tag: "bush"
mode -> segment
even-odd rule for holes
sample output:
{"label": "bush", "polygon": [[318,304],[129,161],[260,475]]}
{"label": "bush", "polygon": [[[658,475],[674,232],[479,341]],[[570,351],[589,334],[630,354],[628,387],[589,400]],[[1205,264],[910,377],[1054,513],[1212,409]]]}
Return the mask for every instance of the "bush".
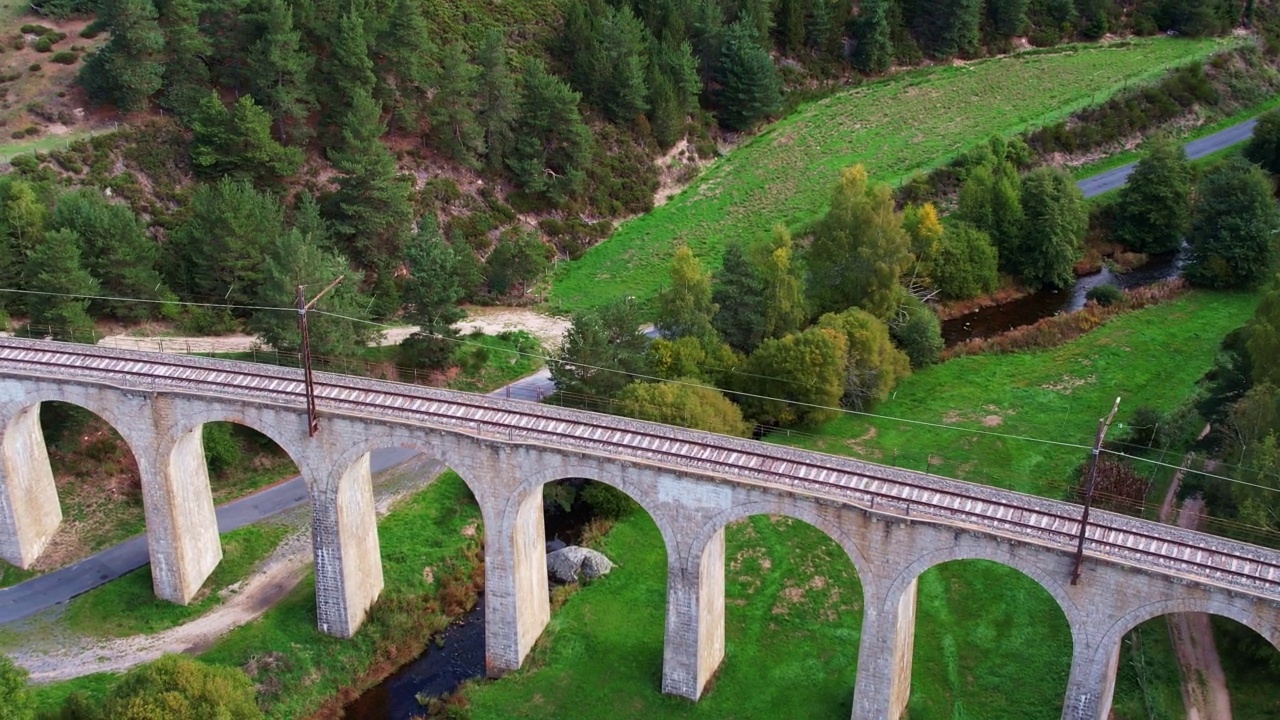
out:
{"label": "bush", "polygon": [[20,27],[20,32],[24,34],[30,34],[35,35],[38,37],[43,37],[54,32],[53,28],[37,24],[25,24]]}
{"label": "bush", "polygon": [[221,422],[217,423],[205,423],[202,433],[206,463],[210,476],[220,476],[237,465],[241,459],[241,453],[240,446],[233,433],[233,427],[230,423]]}
{"label": "bush", "polygon": [[621,491],[601,482],[590,482],[582,492],[581,497],[592,509],[597,517],[616,520],[627,516],[634,512],[639,506],[633,499]]}
{"label": "bush", "polygon": [[49,36],[39,37],[34,46],[37,52],[44,53],[51,52],[53,43]]}
{"label": "bush", "polygon": [[100,706],[99,716],[116,720],[140,720],[164,717],[215,717],[227,720],[256,720],[264,716],[256,704],[254,687],[248,677],[239,669],[209,665],[183,656],[170,655],[130,671],[121,678]]}
{"label": "bush", "polygon": [[34,63],[29,66],[29,71],[34,72],[41,70],[42,66],[38,63]]}
{"label": "bush", "polygon": [[78,60],[78,56],[75,52],[67,51],[60,51],[51,56],[51,61],[58,64],[69,65],[73,64]]}
{"label": "bush", "polygon": [[100,22],[101,21],[95,21],[80,31],[79,36],[85,39],[92,39],[97,37],[104,29]]}
{"label": "bush", "polygon": [[1124,299],[1124,294],[1122,290],[1114,285],[1109,284],[1105,284],[1091,288],[1086,294],[1086,300],[1094,302],[1104,307],[1108,307]]}

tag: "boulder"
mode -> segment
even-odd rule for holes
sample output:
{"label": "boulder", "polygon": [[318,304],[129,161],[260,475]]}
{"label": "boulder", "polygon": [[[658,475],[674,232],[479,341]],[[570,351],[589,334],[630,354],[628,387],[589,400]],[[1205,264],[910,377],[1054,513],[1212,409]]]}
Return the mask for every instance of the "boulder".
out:
{"label": "boulder", "polygon": [[607,574],[615,567],[608,558],[599,552],[579,546],[569,546],[547,554],[547,566],[549,575],[555,580],[563,583],[578,582],[582,579],[593,579]]}

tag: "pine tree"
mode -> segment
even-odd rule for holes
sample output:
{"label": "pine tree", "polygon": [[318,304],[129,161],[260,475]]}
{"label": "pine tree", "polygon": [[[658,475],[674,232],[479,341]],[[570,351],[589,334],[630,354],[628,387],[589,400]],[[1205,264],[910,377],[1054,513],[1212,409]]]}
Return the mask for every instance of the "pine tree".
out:
{"label": "pine tree", "polygon": [[600,23],[599,32],[599,45],[604,52],[605,71],[603,75],[598,101],[607,116],[612,122],[619,124],[632,122],[648,108],[648,89],[645,81],[648,62],[646,51],[646,30],[627,6],[620,8],[609,7]]}
{"label": "pine tree", "polygon": [[781,104],[781,82],[777,70],[767,51],[756,42],[750,29],[740,22],[730,27],[725,37],[719,64],[719,81],[721,86],[718,98],[720,109],[719,118],[723,127],[732,130],[746,130],[778,110]]}
{"label": "pine tree", "polygon": [[1175,251],[1181,244],[1190,224],[1190,194],[1191,172],[1181,145],[1164,135],[1150,139],[1145,145],[1144,154],[1120,191],[1116,220],[1113,230],[1114,237],[1134,252],[1162,253]]}
{"label": "pine tree", "polygon": [[526,63],[523,79],[524,91],[515,128],[516,144],[507,163],[513,175],[524,191],[559,204],[582,191],[585,178],[585,168],[591,157],[591,136],[578,111],[579,94],[573,91],[562,81],[548,73],[541,61],[531,60]]}
{"label": "pine tree", "polygon": [[[398,129],[408,132],[416,131],[424,114],[430,92],[438,72],[433,59],[438,52],[431,40],[432,32],[422,15],[420,3],[415,0],[397,0],[394,11],[388,19],[386,30],[378,37],[377,48],[378,61],[377,66],[380,88],[379,96],[392,111],[392,121]],[[449,68],[445,67],[437,75],[442,83],[456,82],[449,77]],[[468,93],[465,102],[470,103],[475,91],[473,87]],[[454,58],[454,66],[467,69]],[[443,83],[437,91],[437,99],[444,88]]]}
{"label": "pine tree", "polygon": [[1272,186],[1265,174],[1242,157],[1237,157],[1218,166],[1205,175],[1198,184],[1188,239],[1191,245],[1190,261],[1184,275],[1194,284],[1212,288],[1254,288],[1274,276],[1280,252],[1276,238],[1280,228],[1280,214],[1272,196]]}
{"label": "pine tree", "polygon": [[1024,214],[1024,230],[1016,256],[1013,260],[1017,272],[1024,282],[1034,288],[1049,286],[1060,288],[1069,287],[1075,280],[1073,266],[1083,253],[1082,241],[1088,224],[1088,212],[1084,205],[1082,194],[1071,178],[1058,168],[1043,167],[1032,171],[1023,179],[1021,204]]}
{"label": "pine tree", "polygon": [[1029,0],[990,0],[988,7],[991,32],[998,38],[1011,38],[1020,34],[1027,22],[1026,14]]}
{"label": "pine tree", "polygon": [[477,120],[474,106],[480,69],[469,61],[465,48],[458,42],[445,47],[441,62],[440,83],[431,102],[429,117],[433,137],[437,146],[447,155],[456,161],[469,167],[478,168],[484,149],[484,129]]}
{"label": "pine tree", "polygon": [[515,120],[518,101],[513,80],[508,70],[506,53],[501,32],[493,28],[487,34],[477,58],[477,64],[480,68],[476,93],[476,118],[482,130],[486,165],[492,171],[500,170],[505,167],[505,162],[514,145],[513,125]]}
{"label": "pine tree", "polygon": [[654,139],[660,149],[665,150],[671,147],[685,135],[685,115],[681,110],[672,84],[665,74],[654,64],[650,64],[647,84],[649,91],[649,109],[648,118]]}
{"label": "pine tree", "polygon": [[278,198],[257,191],[246,181],[234,181],[225,178],[217,182],[198,184],[191,201],[189,215],[174,231],[170,245],[175,273],[171,283],[182,297],[199,300],[224,299],[230,305],[253,305],[261,277],[263,259],[273,239],[283,233],[283,214]]}
{"label": "pine tree", "polygon": [[30,286],[55,295],[30,295],[25,302],[33,331],[46,332],[58,339],[84,341],[87,336],[92,336],[93,324],[87,312],[90,301],[85,296],[98,294],[99,284],[82,266],[78,235],[68,230],[55,230],[46,234],[41,244],[28,255],[25,265],[25,275]]}
{"label": "pine tree", "polygon": [[93,101],[112,103],[122,110],[129,111],[143,108],[151,96],[161,87],[164,70],[161,59],[165,44],[165,38],[157,22],[158,14],[151,0],[119,0],[104,4],[99,20],[110,31],[110,38],[106,45],[87,59],[78,76],[78,80]]}
{"label": "pine tree", "polygon": [[380,140],[385,127],[379,121],[380,110],[367,88],[352,97],[352,107],[342,124],[342,139],[330,157],[340,173],[336,180],[338,187],[332,198],[330,218],[339,245],[347,256],[361,266],[372,267],[388,261],[398,261],[404,241],[413,221],[411,198],[412,184],[399,173],[394,157]]}
{"label": "pine tree", "polygon": [[192,164],[197,174],[206,177],[225,177],[249,180],[259,187],[275,187],[299,170],[303,159],[301,150],[282,146],[271,135],[271,117],[256,104],[250,95],[243,95],[228,112],[217,95],[211,92],[201,102],[193,117]]}
{"label": "pine tree", "polygon": [[834,192],[830,208],[817,227],[809,253],[810,289],[816,309],[821,312],[839,312],[851,306],[858,306],[879,318],[886,318],[894,305],[893,298],[900,276],[910,263],[910,241],[894,208],[892,193],[887,186],[869,184],[865,169],[859,165],[844,170]]}
{"label": "pine tree", "polygon": [[359,97],[367,96],[371,98],[376,84],[372,61],[369,56],[369,41],[363,18],[355,12],[349,11],[343,14],[333,35],[328,56],[322,66],[324,81],[325,95],[320,98],[321,104],[326,108],[324,122],[339,138],[350,132],[361,133],[361,128],[348,128],[345,123],[361,116],[353,112]]}
{"label": "pine tree", "polygon": [[852,60],[854,67],[866,74],[880,74],[886,72],[892,64],[893,48],[891,40],[889,20],[889,5],[892,0],[868,0],[861,4],[859,13],[854,22],[854,36],[856,43]]}
{"label": "pine tree", "polygon": [[788,56],[796,56],[804,46],[806,35],[805,19],[807,0],[779,0],[775,25],[776,44],[783,53]]}
{"label": "pine tree", "polygon": [[163,87],[160,104],[184,119],[189,117],[211,86],[209,69],[204,59],[212,50],[210,42],[200,32],[198,24],[198,9],[193,0],[166,0],[160,9],[158,23],[165,37]]}
{"label": "pine tree", "polygon": [[403,286],[402,300],[405,306],[404,320],[419,327],[418,331],[409,336],[400,346],[401,361],[411,367],[436,369],[446,366],[455,351],[457,332],[453,326],[466,315],[458,305],[464,293],[459,284],[457,256],[452,248],[441,237],[435,217],[430,215],[421,219],[419,230],[406,246],[406,261],[409,272]]}
{"label": "pine tree", "polygon": [[[109,296],[155,300],[165,300],[173,298],[157,271],[158,247],[146,233],[146,227],[127,206],[109,202],[97,189],[83,188],[60,196],[50,222],[51,229],[75,232],[83,253],[83,266],[100,284],[104,294]],[[160,307],[141,303],[96,301],[93,305],[97,312],[126,320],[141,320],[156,315]]]}
{"label": "pine tree", "polygon": [[275,121],[277,140],[305,141],[311,132],[306,122],[310,111],[315,104],[313,90],[308,80],[314,61],[311,55],[303,51],[300,32],[294,28],[293,12],[287,0],[265,0],[266,6],[256,19],[261,29],[258,37],[248,49],[246,60],[250,92]]}
{"label": "pine tree", "polygon": [[[295,228],[272,239],[258,286],[257,304],[262,307],[293,307],[296,303],[296,288],[300,285],[323,287],[344,274],[347,278],[320,300],[317,309],[331,314],[311,313],[308,320],[309,339],[312,352],[325,358],[350,358],[361,352],[376,335],[373,326],[364,322],[369,302],[359,288],[359,278],[352,277],[348,261],[338,254],[324,248]],[[296,314],[271,310],[255,311],[250,317],[249,326],[265,343],[282,352],[297,352],[302,345]]]}
{"label": "pine tree", "polygon": [[820,55],[830,55],[836,28],[831,3],[827,0],[812,0],[809,4],[805,27],[805,44],[813,53]]}
{"label": "pine tree", "polygon": [[722,268],[716,275],[711,299],[717,310],[712,319],[713,326],[731,347],[741,352],[750,353],[764,340],[764,323],[765,294],[764,281],[758,268],[749,260],[747,247],[741,241],[731,241],[726,248]]}
{"label": "pine tree", "polygon": [[726,38],[726,31],[723,14],[717,0],[694,0],[694,18],[690,36],[691,44],[697,58],[699,72],[704,86],[708,86],[722,75],[720,65]]}

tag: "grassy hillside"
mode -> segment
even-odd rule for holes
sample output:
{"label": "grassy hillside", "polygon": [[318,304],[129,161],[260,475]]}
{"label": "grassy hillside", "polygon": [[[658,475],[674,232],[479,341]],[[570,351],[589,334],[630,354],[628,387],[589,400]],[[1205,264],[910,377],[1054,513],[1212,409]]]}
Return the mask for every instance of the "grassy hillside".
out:
{"label": "grassy hillside", "polygon": [[611,237],[580,260],[560,265],[550,300],[557,311],[596,306],[611,298],[631,296],[647,300],[659,289],[676,242],[685,242],[712,267],[718,266],[724,244],[732,238],[767,232],[774,223],[797,224],[822,211],[840,168],[864,162],[874,178],[895,183],[915,171],[936,165],[991,135],[1008,135],[1064,117],[1076,109],[1105,99],[1128,85],[1152,79],[1169,67],[1209,55],[1222,41],[1155,38],[1111,45],[1065,47],[1004,58],[921,70],[832,96],[801,108],[711,167],[700,180],[660,208],[624,224]]}

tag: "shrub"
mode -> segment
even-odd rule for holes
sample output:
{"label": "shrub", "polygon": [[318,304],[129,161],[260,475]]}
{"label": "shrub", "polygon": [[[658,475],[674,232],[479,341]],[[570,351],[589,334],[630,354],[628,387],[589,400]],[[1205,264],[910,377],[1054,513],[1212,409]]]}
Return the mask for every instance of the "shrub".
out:
{"label": "shrub", "polygon": [[1124,299],[1124,294],[1122,290],[1114,285],[1109,284],[1105,284],[1091,288],[1086,294],[1086,299],[1096,303],[1104,307],[1109,307],[1119,302]]}
{"label": "shrub", "polygon": [[34,72],[40,71],[42,67],[40,63],[34,63],[29,66],[29,71]]}
{"label": "shrub", "polygon": [[23,131],[26,136],[34,136],[39,134],[40,128],[33,125],[26,128]]}
{"label": "shrub", "polygon": [[590,482],[582,492],[582,498],[592,509],[596,516],[607,519],[620,519],[634,512],[638,504],[626,494],[604,483],[598,482]]}
{"label": "shrub", "polygon": [[228,423],[206,423],[202,430],[205,458],[210,476],[220,476],[240,463],[241,455],[240,447],[233,434],[233,426]]}
{"label": "shrub", "polygon": [[36,51],[42,53],[47,53],[51,51],[53,43],[49,36],[43,36],[36,41],[35,46]]}
{"label": "shrub", "polygon": [[11,133],[11,138],[16,139],[20,139],[25,137],[25,132],[22,130],[16,130]]}
{"label": "shrub", "polygon": [[92,39],[97,37],[101,33],[104,28],[97,20],[80,31],[79,36],[85,39]]}
{"label": "shrub", "polygon": [[23,36],[19,36],[14,39],[11,43],[11,47],[16,50],[21,50],[25,48],[27,44],[26,40]]}
{"label": "shrub", "polygon": [[24,34],[30,34],[35,35],[38,37],[43,37],[54,32],[53,28],[37,24],[25,24],[21,26],[20,31]]}
{"label": "shrub", "polygon": [[65,65],[69,65],[73,64],[78,60],[78,56],[75,52],[67,51],[60,51],[50,57],[52,62]]}

